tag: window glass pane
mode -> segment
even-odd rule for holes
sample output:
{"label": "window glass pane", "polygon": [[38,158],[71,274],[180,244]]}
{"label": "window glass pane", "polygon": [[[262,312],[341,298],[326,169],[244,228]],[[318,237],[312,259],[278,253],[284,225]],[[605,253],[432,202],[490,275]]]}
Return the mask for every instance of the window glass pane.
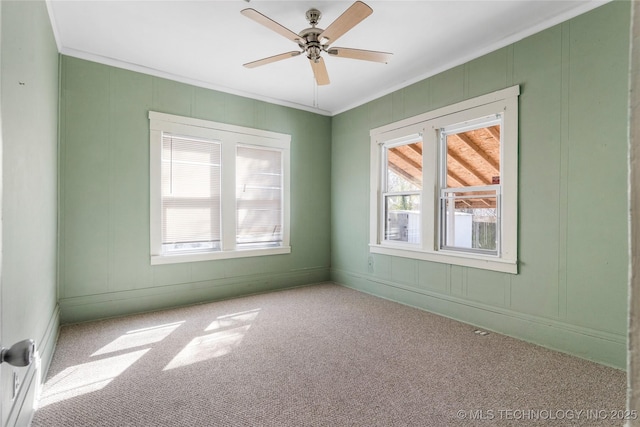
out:
{"label": "window glass pane", "polygon": [[422,189],[422,141],[412,143],[388,148],[386,157],[387,161],[386,167],[387,175],[387,192],[392,192],[413,191]]}
{"label": "window glass pane", "polygon": [[253,147],[239,146],[237,150],[236,165],[236,187],[237,243],[239,247],[253,247],[280,246],[282,241],[282,166],[282,151]]}
{"label": "window glass pane", "polygon": [[162,140],[161,187],[161,202],[162,238],[163,252],[212,250],[219,249],[220,235],[220,144],[216,142],[181,137],[164,133]]}
{"label": "window glass pane", "polygon": [[495,190],[488,191],[471,191],[445,192],[442,198],[442,211],[443,225],[442,236],[443,246],[448,248],[469,249],[484,252],[496,253],[498,248],[497,244],[498,240],[499,220],[497,205],[498,196]]}
{"label": "window glass pane", "polygon": [[420,195],[397,195],[385,197],[385,240],[407,242],[416,244],[420,243]]}
{"label": "window glass pane", "polygon": [[446,188],[453,188],[500,184],[500,123],[490,125],[460,132],[446,134]]}

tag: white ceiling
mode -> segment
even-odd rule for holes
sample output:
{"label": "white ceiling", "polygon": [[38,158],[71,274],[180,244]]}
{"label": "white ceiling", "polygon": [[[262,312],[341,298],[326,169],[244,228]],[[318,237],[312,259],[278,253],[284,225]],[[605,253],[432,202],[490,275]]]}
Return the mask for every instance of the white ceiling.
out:
{"label": "white ceiling", "polygon": [[241,64],[273,55],[299,49],[294,43],[240,14],[241,9],[251,7],[297,33],[309,26],[304,13],[313,6],[324,14],[317,27],[325,28],[351,5],[354,1],[296,1],[234,0],[230,1],[84,0],[46,0],[59,49],[64,54],[227,92],[329,115],[336,114],[504,46],[601,5],[608,1],[519,0],[423,1],[364,1],[375,10],[373,14],[342,36],[333,46],[392,52],[394,56],[388,64],[324,56],[331,83],[326,86],[316,86],[308,60],[302,55],[249,70]]}

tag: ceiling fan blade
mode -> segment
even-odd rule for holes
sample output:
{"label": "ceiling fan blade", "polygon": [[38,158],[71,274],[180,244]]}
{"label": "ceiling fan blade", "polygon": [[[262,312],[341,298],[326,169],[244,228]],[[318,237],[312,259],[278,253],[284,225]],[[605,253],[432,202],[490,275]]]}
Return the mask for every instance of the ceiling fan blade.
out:
{"label": "ceiling fan blade", "polygon": [[311,67],[312,67],[315,78],[318,85],[326,85],[330,83],[327,70],[324,62],[321,56],[316,62],[310,60]]}
{"label": "ceiling fan blade", "polygon": [[300,42],[300,36],[287,28],[276,22],[252,8],[248,8],[241,11],[240,13],[245,16],[266,27],[275,32],[296,43]]}
{"label": "ceiling fan blade", "polygon": [[360,1],[357,1],[352,5],[320,34],[319,39],[325,38],[329,40],[328,44],[332,43],[367,17],[372,14],[373,10],[366,4]]}
{"label": "ceiling fan blade", "polygon": [[284,53],[265,58],[248,63],[242,65],[248,68],[253,68],[275,62],[282,60],[300,55],[303,52],[297,51],[293,51]]}
{"label": "ceiling fan blade", "polygon": [[337,47],[332,47],[327,50],[327,54],[338,57],[362,60],[384,63],[388,63],[393,55],[392,53],[347,48]]}

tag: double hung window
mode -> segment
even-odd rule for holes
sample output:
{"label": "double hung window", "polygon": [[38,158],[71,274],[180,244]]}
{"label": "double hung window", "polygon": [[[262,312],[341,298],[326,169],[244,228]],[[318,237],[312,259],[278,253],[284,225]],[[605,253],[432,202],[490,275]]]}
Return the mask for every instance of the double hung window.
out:
{"label": "double hung window", "polygon": [[151,264],[157,264],[289,253],[289,156],[290,136],[276,133],[154,112],[150,112],[150,166]]}
{"label": "double hung window", "polygon": [[433,261],[513,273],[517,272],[517,109],[518,85],[510,88],[475,98],[376,129],[371,131],[371,205],[370,248],[371,252]]}

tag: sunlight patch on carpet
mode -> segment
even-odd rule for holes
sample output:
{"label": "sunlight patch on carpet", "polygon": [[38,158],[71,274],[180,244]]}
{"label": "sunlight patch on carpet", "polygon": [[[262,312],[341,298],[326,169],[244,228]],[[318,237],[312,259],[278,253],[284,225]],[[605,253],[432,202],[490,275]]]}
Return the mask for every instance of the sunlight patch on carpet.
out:
{"label": "sunlight patch on carpet", "polygon": [[145,349],[117,356],[110,357],[90,362],[69,367],[47,381],[47,386],[42,396],[38,406],[41,408],[60,401],[97,391],[102,389],[126,370],[145,354],[150,349]]}
{"label": "sunlight patch on carpet", "polygon": [[229,353],[240,344],[244,336],[250,327],[249,325],[239,327],[225,330],[208,335],[195,338],[176,355],[163,370],[168,370],[223,356]]}
{"label": "sunlight patch on carpet", "polygon": [[253,309],[255,310],[250,310],[217,317],[217,319],[210,324],[205,330],[206,331],[216,330],[231,327],[237,326],[241,324],[253,321],[259,313],[260,309]]}
{"label": "sunlight patch on carpet", "polygon": [[158,342],[162,340],[185,322],[183,321],[146,328],[129,331],[124,334],[95,352],[90,356],[95,356],[104,354],[128,349],[136,347],[144,346]]}

